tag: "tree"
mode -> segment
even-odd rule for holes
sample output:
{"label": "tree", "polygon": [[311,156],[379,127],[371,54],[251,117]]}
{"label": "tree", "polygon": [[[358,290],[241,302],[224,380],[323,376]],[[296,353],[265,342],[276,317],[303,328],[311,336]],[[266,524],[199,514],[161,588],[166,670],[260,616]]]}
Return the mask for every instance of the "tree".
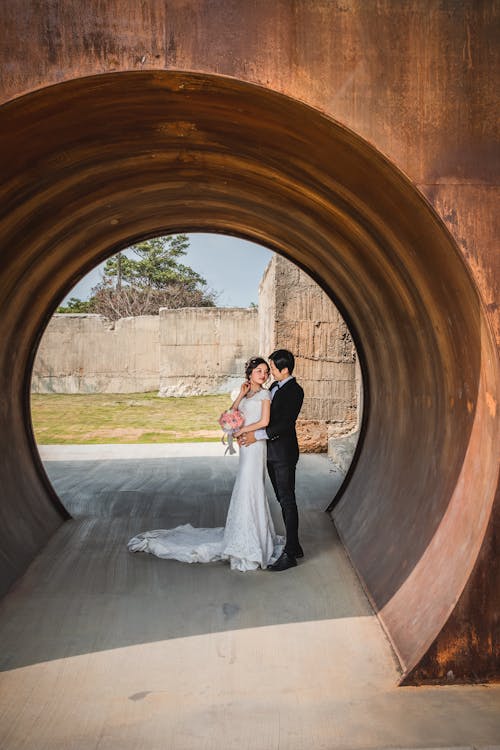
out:
{"label": "tree", "polygon": [[173,283],[181,283],[190,289],[194,289],[206,286],[206,281],[190,267],[179,263],[179,258],[186,254],[190,239],[184,234],[172,236],[155,238],[138,243],[129,248],[137,258],[129,257],[123,253],[119,253],[108,260],[104,268],[104,279],[112,282],[118,290],[122,284],[137,287],[141,289],[164,289]]}
{"label": "tree", "polygon": [[59,306],[56,311],[58,313],[86,313],[91,312],[90,307],[91,303],[89,299],[89,301],[81,300],[75,297],[71,297],[68,301],[65,306]]}
{"label": "tree", "polygon": [[[216,293],[207,287],[206,280],[191,268],[179,262],[189,246],[189,239],[186,234],[155,238],[138,243],[108,259],[104,267],[102,281],[92,289],[90,300],[84,301],[72,297],[65,306],[59,307],[57,311],[67,313],[87,312],[100,314],[112,320],[122,317],[129,317],[148,314],[157,315],[160,307],[172,308],[189,307],[213,307],[216,303]],[[128,252],[132,252],[135,257],[129,257]]]}
{"label": "tree", "polygon": [[160,307],[175,308],[216,306],[216,293],[207,287],[206,280],[191,268],[179,262],[189,246],[189,239],[185,234],[156,238],[135,244],[128,249],[136,257],[129,257],[126,250],[109,259],[105,264],[102,282],[92,289],[92,296],[89,302],[90,310],[114,320],[119,318],[158,313]]}

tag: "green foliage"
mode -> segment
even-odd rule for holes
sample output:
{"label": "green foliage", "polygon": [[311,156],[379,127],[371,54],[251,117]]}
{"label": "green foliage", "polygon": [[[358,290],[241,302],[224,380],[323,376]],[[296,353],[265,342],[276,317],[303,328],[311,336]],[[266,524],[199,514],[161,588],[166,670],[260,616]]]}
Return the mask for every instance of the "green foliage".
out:
{"label": "green foliage", "polygon": [[89,301],[83,301],[72,297],[67,304],[58,308],[57,312],[66,313],[94,313],[102,315],[111,320],[142,315],[157,315],[160,308],[203,307],[215,307],[217,294],[207,287],[206,280],[191,268],[179,262],[189,247],[189,239],[186,234],[170,236],[159,237],[137,243],[109,259],[104,266],[102,281],[93,288]]}
{"label": "green foliage", "polygon": [[91,312],[91,302],[89,301],[81,300],[75,297],[71,297],[68,301],[65,306],[59,306],[56,311],[58,313],[86,313]]}
{"label": "green foliage", "polygon": [[104,270],[104,279],[112,282],[117,289],[123,284],[145,289],[151,289],[161,290],[173,283],[180,283],[190,290],[206,285],[206,281],[201,276],[188,266],[182,264],[178,260],[186,254],[190,242],[186,234],[155,238],[138,243],[129,248],[136,257],[129,257],[123,253],[119,253],[107,261]]}

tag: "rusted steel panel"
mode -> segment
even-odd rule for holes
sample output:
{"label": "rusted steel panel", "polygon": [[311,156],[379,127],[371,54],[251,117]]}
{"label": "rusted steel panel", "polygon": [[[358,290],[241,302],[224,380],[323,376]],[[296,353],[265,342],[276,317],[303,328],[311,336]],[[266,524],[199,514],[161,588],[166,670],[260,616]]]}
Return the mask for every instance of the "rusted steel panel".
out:
{"label": "rusted steel panel", "polygon": [[[490,521],[476,565],[458,602],[447,622],[430,647],[406,680],[407,684],[419,684],[429,682],[452,682],[456,680],[470,682],[481,682],[486,680],[499,681],[500,647],[500,514],[493,512]],[[500,491],[497,491],[496,508],[500,503]],[[471,613],[477,614],[471,618]]]}
{"label": "rusted steel panel", "polygon": [[499,126],[492,103],[498,94],[494,71],[498,65],[498,3],[488,1],[384,0],[369,4],[362,0],[252,0],[150,0],[141,4],[131,0],[58,0],[37,5],[31,0],[12,0],[2,5],[3,38],[2,100],[42,86],[84,75],[122,70],[161,69],[197,70],[232,76],[278,90],[329,113],[382,150],[418,184],[468,181],[497,183],[494,155]]}
{"label": "rusted steel panel", "polygon": [[[3,305],[7,333],[2,343],[5,364],[15,349],[14,376],[3,367],[4,387],[20,405],[19,390],[42,322],[69,284],[104,253],[138,235],[166,229],[209,228],[240,233],[283,251],[322,281],[337,298],[351,323],[368,372],[367,425],[358,464],[335,515],[338,527],[407,671],[414,666],[449,616],[475,564],[490,515],[497,455],[492,385],[498,372],[481,304],[457,249],[415,190],[369,146],[316,113],[286,99],[234,81],[201,76],[132,74],[77,81],[30,96],[3,108],[2,135],[6,148],[2,235],[6,290]],[[4,480],[16,494],[16,462],[32,460],[22,420],[12,418],[17,430],[10,429]],[[8,518],[9,535],[3,549],[14,558],[17,535],[15,510]],[[27,498],[41,496],[39,486]]]}
{"label": "rusted steel panel", "polygon": [[481,292],[484,303],[495,332],[497,342],[500,344],[500,253],[499,248],[500,226],[500,185],[464,184],[439,184],[419,186],[442,219],[455,239]]}
{"label": "rusted steel panel", "polygon": [[384,0],[368,4],[362,0],[273,0],[253,0],[150,0],[140,4],[130,0],[114,0],[104,3],[97,0],[51,0],[39,5],[30,0],[10,0],[0,8],[3,32],[3,63],[0,69],[0,96],[3,101],[42,86],[85,75],[123,70],[164,69],[196,70],[227,75],[269,87],[323,110],[374,144],[426,191],[434,185],[498,185],[496,150],[500,131],[495,107],[500,49],[498,42],[500,6],[495,0]]}
{"label": "rusted steel panel", "polygon": [[0,86],[3,101],[37,88],[81,76],[115,71],[163,68],[165,63],[165,20],[166,4],[160,0],[138,2],[132,0],[50,0],[10,0],[0,5],[0,24],[2,39],[2,65],[0,69]]}
{"label": "rusted steel panel", "polygon": [[[11,0],[0,8],[4,41],[0,53],[3,101],[48,85],[85,75],[150,68],[151,73],[79,82],[0,110],[13,177],[2,206],[5,218],[0,264],[5,322],[1,382],[7,400],[0,415],[6,443],[0,471],[12,510],[2,505],[3,520],[16,531],[3,548],[6,581],[12,580],[60,521],[62,511],[43,478],[30,444],[25,368],[52,305],[77,277],[120,243],[162,226],[173,229],[210,228],[251,236],[287,253],[337,295],[363,349],[369,393],[364,448],[335,515],[350,553],[412,680],[438,678],[451,669],[459,676],[498,674],[498,589],[489,573],[498,563],[499,499],[491,506],[497,469],[498,355],[492,346],[488,318],[498,337],[500,272],[493,230],[498,173],[494,157],[499,129],[492,104],[496,97],[498,2],[389,0],[368,4],[359,0],[254,0],[177,0],[51,1]],[[422,190],[448,226],[467,264],[466,270],[414,195],[408,197],[389,164],[360,147],[363,158],[356,162],[347,132],[326,126],[315,112],[239,84],[195,76],[178,79],[153,73],[165,67],[220,73],[282,92],[326,112],[376,146]]]}

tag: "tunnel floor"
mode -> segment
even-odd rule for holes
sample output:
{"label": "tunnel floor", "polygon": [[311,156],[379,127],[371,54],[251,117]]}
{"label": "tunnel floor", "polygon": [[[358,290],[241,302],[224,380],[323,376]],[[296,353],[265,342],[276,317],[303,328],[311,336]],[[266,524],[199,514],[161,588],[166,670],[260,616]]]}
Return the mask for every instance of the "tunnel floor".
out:
{"label": "tunnel floor", "polygon": [[[4,750],[159,749],[222,748],[269,749],[487,746],[500,743],[500,685],[397,688],[399,674],[392,651],[352,569],[329,516],[323,512],[343,478],[324,456],[306,455],[300,458],[297,479],[304,558],[296,568],[277,575],[265,571],[243,574],[230,570],[226,564],[190,565],[127,553],[126,541],[139,531],[187,523],[204,526],[223,525],[237,464],[236,459],[222,456],[220,444],[172,446],[50,447],[41,450],[48,475],[74,519],[64,524],[0,605],[0,745]],[[279,508],[273,498],[271,505],[277,528],[281,528]]]}

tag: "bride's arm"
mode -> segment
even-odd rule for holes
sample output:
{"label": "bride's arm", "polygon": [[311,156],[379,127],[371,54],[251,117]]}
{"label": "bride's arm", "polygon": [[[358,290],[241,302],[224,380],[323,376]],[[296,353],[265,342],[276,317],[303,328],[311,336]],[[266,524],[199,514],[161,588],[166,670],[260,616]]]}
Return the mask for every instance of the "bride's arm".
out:
{"label": "bride's arm", "polygon": [[229,410],[234,410],[238,409],[241,402],[248,392],[250,388],[250,384],[247,380],[240,386],[240,391],[237,397],[231,406]]}
{"label": "bride's arm", "polygon": [[234,434],[238,437],[243,434],[254,431],[261,428],[267,427],[269,423],[270,419],[270,409],[271,403],[269,399],[267,399],[262,401],[261,417],[259,421],[247,425]]}

